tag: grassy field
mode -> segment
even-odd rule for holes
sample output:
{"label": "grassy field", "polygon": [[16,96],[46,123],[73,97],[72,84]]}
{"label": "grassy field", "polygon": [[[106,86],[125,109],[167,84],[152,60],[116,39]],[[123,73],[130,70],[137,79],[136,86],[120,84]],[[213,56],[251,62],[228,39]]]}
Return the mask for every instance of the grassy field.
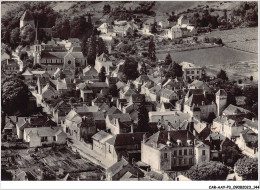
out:
{"label": "grassy field", "polygon": [[217,31],[213,31],[213,32],[201,35],[199,38],[202,38],[206,36],[211,37],[220,37],[226,45],[228,47],[239,49],[245,51],[247,51],[257,53],[258,51],[258,28],[256,27],[252,28],[237,28],[230,30]]}

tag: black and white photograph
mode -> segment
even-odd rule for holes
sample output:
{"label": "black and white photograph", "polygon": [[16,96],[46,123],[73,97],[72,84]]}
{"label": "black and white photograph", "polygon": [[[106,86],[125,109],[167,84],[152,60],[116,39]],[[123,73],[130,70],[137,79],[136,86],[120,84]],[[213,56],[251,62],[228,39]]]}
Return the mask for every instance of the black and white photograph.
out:
{"label": "black and white photograph", "polygon": [[[67,1],[1,1],[1,187],[6,188],[22,188],[26,189],[49,188],[79,188],[115,188],[216,189],[259,189],[258,164],[258,1]],[[49,185],[53,180],[57,182],[55,186]]]}

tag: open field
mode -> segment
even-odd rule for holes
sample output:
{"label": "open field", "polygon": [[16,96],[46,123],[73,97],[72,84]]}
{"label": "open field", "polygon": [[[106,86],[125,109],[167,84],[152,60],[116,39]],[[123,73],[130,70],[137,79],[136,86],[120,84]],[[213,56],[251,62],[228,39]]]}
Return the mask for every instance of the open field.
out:
{"label": "open field", "polygon": [[200,39],[206,37],[204,36],[211,37],[220,37],[225,45],[228,47],[239,49],[245,51],[247,51],[257,53],[258,51],[258,28],[256,27],[252,27],[254,28],[237,28],[229,30],[218,31],[213,31],[210,33],[204,34],[199,37]]}

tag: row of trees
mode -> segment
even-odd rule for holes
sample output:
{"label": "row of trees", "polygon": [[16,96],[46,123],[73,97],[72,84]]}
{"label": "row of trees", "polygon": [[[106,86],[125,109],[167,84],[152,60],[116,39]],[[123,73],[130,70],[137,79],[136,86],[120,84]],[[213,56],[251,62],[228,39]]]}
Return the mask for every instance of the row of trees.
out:
{"label": "row of trees", "polygon": [[[226,180],[229,170],[227,166],[220,162],[212,161],[208,162],[203,162],[193,166],[186,173],[186,174],[190,179],[195,180]],[[243,180],[257,180],[258,178],[258,163],[257,159],[250,158],[246,157],[243,157],[236,162],[235,167],[235,171],[238,175],[243,177]]]}

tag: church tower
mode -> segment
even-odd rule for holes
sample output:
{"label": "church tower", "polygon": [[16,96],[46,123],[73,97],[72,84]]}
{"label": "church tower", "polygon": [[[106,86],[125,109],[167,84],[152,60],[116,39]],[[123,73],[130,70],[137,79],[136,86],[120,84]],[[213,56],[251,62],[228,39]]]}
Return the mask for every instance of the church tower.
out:
{"label": "church tower", "polygon": [[34,65],[36,64],[40,64],[41,52],[41,44],[39,43],[38,36],[38,29],[36,26],[35,44],[34,45]]}
{"label": "church tower", "polygon": [[20,19],[20,29],[22,29],[25,25],[30,24],[34,29],[35,27],[34,20],[30,12],[29,11],[25,11],[21,18]]}
{"label": "church tower", "polygon": [[222,113],[226,107],[227,105],[227,94],[225,90],[224,89],[220,89],[216,94],[216,98],[217,110],[217,116],[223,115],[222,114]]}

